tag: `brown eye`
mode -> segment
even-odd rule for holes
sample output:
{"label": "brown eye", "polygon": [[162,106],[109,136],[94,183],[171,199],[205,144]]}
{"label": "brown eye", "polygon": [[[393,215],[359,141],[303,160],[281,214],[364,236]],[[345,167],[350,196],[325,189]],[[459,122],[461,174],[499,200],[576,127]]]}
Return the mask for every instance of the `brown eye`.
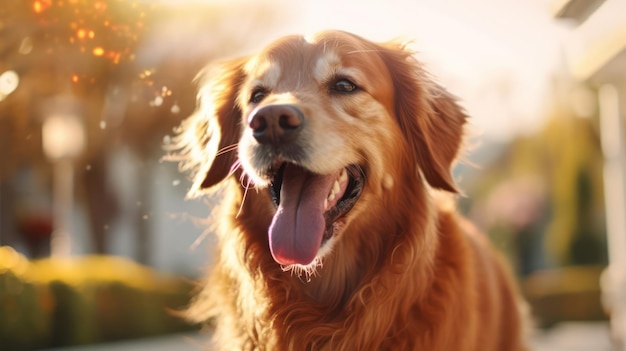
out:
{"label": "brown eye", "polygon": [[357,90],[359,88],[353,82],[347,79],[344,78],[336,80],[332,85],[331,88],[332,91],[342,93],[351,93]]}
{"label": "brown eye", "polygon": [[258,104],[259,103],[267,96],[267,94],[266,90],[262,89],[257,89],[253,91],[253,92],[250,99],[250,103]]}

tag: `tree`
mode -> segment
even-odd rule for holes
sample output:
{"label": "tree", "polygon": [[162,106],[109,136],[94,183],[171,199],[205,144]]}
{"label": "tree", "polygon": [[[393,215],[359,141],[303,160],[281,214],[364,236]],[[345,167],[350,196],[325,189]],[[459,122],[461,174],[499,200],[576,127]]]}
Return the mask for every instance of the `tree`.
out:
{"label": "tree", "polygon": [[[78,162],[79,193],[88,210],[97,251],[104,251],[104,226],[115,214],[115,195],[111,193],[107,170],[110,151],[121,145],[129,147],[143,160],[161,156],[163,138],[195,108],[196,87],[192,83],[193,77],[208,62],[224,55],[231,55],[268,32],[258,31],[240,32],[248,29],[232,19],[239,17],[251,23],[262,23],[270,30],[282,12],[265,4],[250,4],[244,8],[236,8],[231,5],[208,5],[189,7],[175,7],[161,3],[139,2],[127,0],[35,0],[31,1],[9,0],[0,3],[0,74],[6,70],[16,71],[21,81],[16,90],[0,100],[0,188],[10,190],[0,192],[1,202],[6,204],[16,171],[24,167],[33,167],[44,178],[49,178],[49,165],[42,152],[41,137],[41,123],[46,114],[42,109],[48,99],[60,95],[72,95],[80,101],[82,118],[87,135],[87,149]],[[148,228],[145,221],[138,217],[138,230],[141,242],[148,242]],[[139,169],[147,172],[140,175],[136,185],[141,188],[149,185],[150,170],[140,164]],[[3,205],[3,217],[12,218]],[[145,198],[140,201],[147,206],[151,199]],[[151,193],[144,188],[142,192],[147,198]],[[140,255],[147,260],[145,252]]]}

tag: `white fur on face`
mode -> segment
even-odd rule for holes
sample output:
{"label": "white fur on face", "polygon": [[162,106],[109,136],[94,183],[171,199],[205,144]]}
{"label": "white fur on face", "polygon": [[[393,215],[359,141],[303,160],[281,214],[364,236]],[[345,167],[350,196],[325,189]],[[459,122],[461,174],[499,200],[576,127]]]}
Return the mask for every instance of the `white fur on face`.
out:
{"label": "white fur on face", "polygon": [[270,60],[269,58],[261,56],[256,56],[249,61],[244,67],[244,71],[248,77],[256,77],[256,80],[251,83],[254,84],[271,87],[277,84],[281,75],[281,67],[279,62]]}
{"label": "white fur on face", "polygon": [[333,74],[333,72],[336,72],[341,65],[341,59],[337,54],[332,51],[327,51],[318,58],[314,66],[313,73],[314,79],[318,82],[324,82],[327,80],[328,76]]}

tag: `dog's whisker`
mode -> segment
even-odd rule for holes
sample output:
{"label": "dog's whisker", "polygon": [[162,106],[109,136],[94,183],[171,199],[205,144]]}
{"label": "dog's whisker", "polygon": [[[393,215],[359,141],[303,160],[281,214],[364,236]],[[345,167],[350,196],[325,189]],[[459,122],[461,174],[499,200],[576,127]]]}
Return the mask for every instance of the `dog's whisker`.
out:
{"label": "dog's whisker", "polygon": [[[242,211],[244,203],[246,199],[249,188],[251,187],[252,181],[249,177],[245,177],[247,176],[243,172],[240,178],[240,182],[243,188],[244,188],[244,192],[240,206],[236,215],[235,218],[239,217]],[[241,169],[241,162],[238,158],[231,166],[229,171],[228,176],[232,176],[240,167]],[[244,181],[246,181],[245,185]]]}
{"label": "dog's whisker", "polygon": [[[249,177],[244,177],[246,176],[242,174],[242,179],[240,180],[244,188],[244,192],[239,209],[235,217],[235,218],[239,218],[239,217],[242,212],[243,206],[247,197],[248,192],[251,187],[252,181]],[[243,183],[244,179],[247,181],[245,185]]]}
{"label": "dog's whisker", "polygon": [[[247,190],[255,186],[254,182],[250,176],[247,176],[245,172],[241,174],[240,181],[241,186],[245,188]],[[245,180],[245,185],[244,183]]]}
{"label": "dog's whisker", "polygon": [[211,229],[209,228],[207,228],[199,235],[189,247],[191,251],[192,251],[196,250],[201,243],[207,238],[210,233],[211,235]]}
{"label": "dog's whisker", "polygon": [[226,153],[231,152],[236,150],[238,146],[238,142],[234,144],[230,145],[223,148],[217,151],[216,156],[218,156]]}
{"label": "dog's whisker", "polygon": [[232,176],[241,166],[241,162],[238,158],[233,164],[230,169],[228,173],[228,177]]}

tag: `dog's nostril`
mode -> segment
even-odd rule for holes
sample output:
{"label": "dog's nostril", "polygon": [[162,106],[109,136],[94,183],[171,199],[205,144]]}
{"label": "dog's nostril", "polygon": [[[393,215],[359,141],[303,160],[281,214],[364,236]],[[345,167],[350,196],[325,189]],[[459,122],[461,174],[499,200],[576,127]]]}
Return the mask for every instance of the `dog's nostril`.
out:
{"label": "dog's nostril", "polygon": [[249,121],[249,126],[253,131],[255,133],[260,133],[264,132],[267,127],[267,121],[265,117],[261,115],[257,115]]}
{"label": "dog's nostril", "polygon": [[299,128],[302,122],[301,118],[296,114],[290,113],[292,114],[281,114],[279,117],[279,126],[283,129],[287,130],[291,129],[295,129]]}

